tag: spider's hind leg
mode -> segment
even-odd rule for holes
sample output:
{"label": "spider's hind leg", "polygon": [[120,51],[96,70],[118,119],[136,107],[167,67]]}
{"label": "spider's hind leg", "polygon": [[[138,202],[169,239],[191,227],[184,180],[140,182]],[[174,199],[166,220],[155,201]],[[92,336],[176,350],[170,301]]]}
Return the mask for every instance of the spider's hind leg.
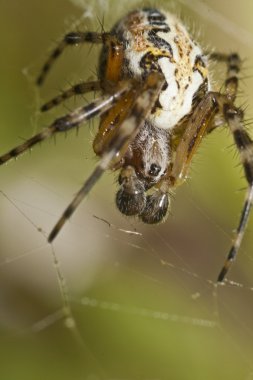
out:
{"label": "spider's hind leg", "polygon": [[12,149],[8,152],[0,157],[0,166],[13,158],[15,158],[26,151],[32,148],[32,147],[59,132],[65,132],[69,130],[77,127],[81,124],[93,118],[102,114],[111,108],[124,94],[130,90],[131,84],[127,83],[122,83],[120,87],[112,94],[107,95],[99,98],[87,105],[79,108],[68,114],[62,117],[57,118],[50,126],[46,128],[41,132],[35,135],[21,144]]}
{"label": "spider's hind leg", "polygon": [[81,82],[71,87],[64,91],[59,95],[55,97],[46,103],[41,107],[41,111],[44,112],[49,110],[65,101],[67,99],[76,95],[82,95],[89,92],[98,91],[102,88],[101,87],[100,81],[93,81],[89,82]]}
{"label": "spider's hind leg", "polygon": [[79,45],[84,43],[103,44],[108,46],[115,50],[116,49],[120,49],[120,45],[114,36],[109,33],[103,32],[104,33],[90,32],[71,32],[66,34],[63,39],[58,45],[51,53],[49,57],[43,66],[39,75],[37,78],[36,82],[39,86],[43,84],[48,73],[55,62],[58,58],[63,52],[67,46]]}

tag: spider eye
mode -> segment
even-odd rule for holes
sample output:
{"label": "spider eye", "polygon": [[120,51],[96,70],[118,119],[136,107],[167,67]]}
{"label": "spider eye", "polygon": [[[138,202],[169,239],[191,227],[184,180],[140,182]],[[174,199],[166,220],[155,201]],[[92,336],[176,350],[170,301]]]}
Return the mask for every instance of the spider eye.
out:
{"label": "spider eye", "polygon": [[151,224],[155,224],[160,222],[164,220],[167,214],[167,213],[169,206],[169,201],[168,194],[160,191],[158,191],[153,194],[148,196],[147,195],[146,204],[146,205],[144,209],[140,215],[140,217],[144,223]]}
{"label": "spider eye", "polygon": [[149,175],[156,177],[160,173],[161,169],[162,168],[158,165],[154,163],[152,164],[151,164],[149,172]]}

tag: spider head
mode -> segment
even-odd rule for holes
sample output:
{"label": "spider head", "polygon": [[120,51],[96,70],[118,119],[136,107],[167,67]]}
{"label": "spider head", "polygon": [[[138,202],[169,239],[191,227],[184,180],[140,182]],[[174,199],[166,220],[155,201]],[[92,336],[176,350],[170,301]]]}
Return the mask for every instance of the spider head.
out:
{"label": "spider head", "polygon": [[170,161],[170,152],[168,144],[169,137],[167,130],[160,130],[154,127],[147,121],[130,147],[128,154],[125,158],[125,162],[135,168],[135,172],[140,181],[143,182],[145,189],[148,190],[161,180],[167,171],[168,165]]}

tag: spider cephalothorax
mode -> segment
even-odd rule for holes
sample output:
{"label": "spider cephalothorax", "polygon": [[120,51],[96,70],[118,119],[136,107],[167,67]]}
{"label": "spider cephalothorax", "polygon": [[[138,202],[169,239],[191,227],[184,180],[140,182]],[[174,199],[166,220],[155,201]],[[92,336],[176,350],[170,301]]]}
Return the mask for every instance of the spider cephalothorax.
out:
{"label": "spider cephalothorax", "polygon": [[[119,188],[116,197],[116,205],[122,213],[128,215],[136,215],[144,222],[150,224],[157,223],[165,219],[170,203],[169,192],[185,180],[193,157],[203,138],[223,122],[227,125],[233,135],[235,144],[239,152],[248,186],[248,190],[234,242],[217,281],[223,280],[239,249],[248,219],[253,197],[253,142],[244,128],[243,111],[235,106],[241,60],[236,53],[228,55],[216,53],[206,56],[191,37],[182,23],[173,15],[168,12],[149,8],[144,8],[129,13],[116,24],[110,32],[71,32],[66,35],[44,65],[37,81],[38,86],[42,84],[52,64],[67,46],[90,42],[103,45],[99,63],[99,78],[94,81],[78,83],[44,105],[41,110],[46,111],[72,96],[94,91],[100,91],[102,95],[91,103],[55,120],[50,126],[0,157],[0,165],[29,149],[34,145],[59,132],[63,132],[75,127],[96,116],[100,116],[99,130],[93,142],[94,153],[101,158],[96,167],[65,211],[49,235],[48,241],[52,242],[64,224],[106,169],[120,170],[118,178]],[[208,69],[208,60],[227,63],[227,72],[223,92],[211,91]]]}

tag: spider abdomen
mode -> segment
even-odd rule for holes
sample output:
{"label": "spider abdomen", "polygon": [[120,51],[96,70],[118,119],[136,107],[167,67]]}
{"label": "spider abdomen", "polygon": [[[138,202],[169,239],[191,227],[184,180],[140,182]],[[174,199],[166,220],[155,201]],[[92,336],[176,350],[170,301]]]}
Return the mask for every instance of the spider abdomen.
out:
{"label": "spider abdomen", "polygon": [[192,39],[183,24],[172,14],[154,9],[144,8],[145,9],[133,11],[124,18],[114,27],[113,31],[117,37],[123,41],[124,49],[124,63],[122,69],[122,76],[142,79],[152,71],[159,71],[163,73],[166,81],[158,100],[150,117],[149,118],[154,126],[165,129],[172,129],[191,111],[194,99],[199,90],[204,88],[206,93],[210,89],[207,65],[207,60],[199,46]]}

